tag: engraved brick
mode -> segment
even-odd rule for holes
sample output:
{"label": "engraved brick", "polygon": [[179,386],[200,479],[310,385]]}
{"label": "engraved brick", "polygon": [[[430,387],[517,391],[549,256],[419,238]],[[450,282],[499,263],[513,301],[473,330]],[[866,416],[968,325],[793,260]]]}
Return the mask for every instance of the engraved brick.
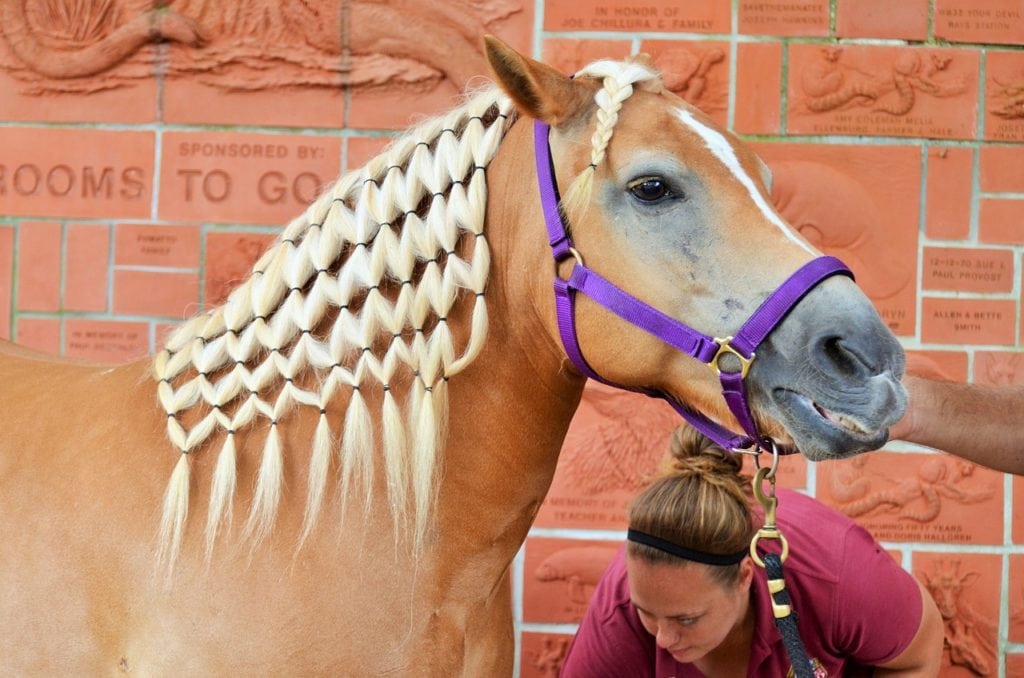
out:
{"label": "engraved brick", "polygon": [[978,237],[980,242],[995,244],[1024,244],[1024,223],[1021,219],[1021,214],[1024,209],[1024,200],[1016,199],[999,199],[991,198],[979,200],[978,231]]}
{"label": "engraved brick", "polygon": [[621,542],[571,539],[553,539],[533,537],[528,539],[525,548],[523,583],[523,619],[528,622],[557,623],[577,623],[581,621],[595,586],[609,563],[622,546]]}
{"label": "engraved brick", "polygon": [[952,344],[978,344],[1013,345],[1016,321],[1015,302],[1007,300],[939,298],[922,298],[922,317],[921,340],[927,343]]}
{"label": "engraved brick", "polygon": [[232,290],[251,275],[253,266],[262,254],[276,238],[275,234],[265,233],[210,232],[206,237],[206,259],[204,289],[204,301],[206,307],[217,305],[224,301]]}
{"label": "engraved brick", "polygon": [[154,137],[152,133],[143,132],[0,127],[0,148],[5,149],[0,161],[0,200],[6,213],[28,216],[58,216],[92,218],[141,218],[149,216],[152,185]]}
{"label": "engraved brick", "polygon": [[671,431],[680,423],[678,415],[665,403],[639,395],[589,382],[566,437],[552,484],[536,520],[537,526],[621,529],[625,528],[627,507],[668,451]]}
{"label": "engraved brick", "polygon": [[631,40],[598,40],[555,38],[544,39],[543,46],[543,61],[560,71],[567,74],[574,73],[591,62],[602,59],[624,59],[631,53]]}
{"label": "engraved brick", "polygon": [[113,312],[121,314],[181,318],[194,314],[198,309],[198,276],[194,273],[162,272],[129,270],[115,270],[113,281]]}
{"label": "engraved brick", "polygon": [[967,352],[959,351],[906,350],[906,373],[935,380],[966,383],[968,372]]}
{"label": "engraved brick", "polygon": [[1024,353],[1007,351],[977,351],[975,355],[974,370],[974,382],[980,384],[1003,385],[1011,385],[1024,384]]}
{"label": "engraved brick", "polygon": [[199,268],[200,230],[198,226],[187,225],[120,224],[116,226],[114,264],[120,266],[142,266],[172,268]]}
{"label": "engraved brick", "polygon": [[737,59],[735,117],[734,128],[737,132],[751,134],[779,134],[781,125],[782,53],[781,45],[774,43],[739,43],[737,47]]}
{"label": "engraved brick", "polygon": [[1019,146],[983,146],[980,150],[980,174],[979,181],[981,190],[985,192],[1007,192],[1024,193],[1024,150]]}
{"label": "engraved brick", "polygon": [[871,454],[817,466],[817,498],[850,517],[870,531],[878,540],[889,542],[931,542],[961,545],[976,544],[1002,544],[1003,506],[1003,483],[1001,474],[945,454],[875,452]]}
{"label": "engraved brick", "polygon": [[340,166],[340,139],[333,137],[220,133],[190,133],[174,132],[164,134],[159,213],[162,219],[190,221],[280,224],[300,214],[338,175]]}
{"label": "engraved brick", "polygon": [[1008,44],[1019,44],[1024,41],[1024,10],[1018,0],[935,0],[934,17],[934,33],[936,38],[957,42]]}
{"label": "engraved brick", "polygon": [[729,92],[729,43],[714,41],[651,41],[641,42],[641,51],[650,55],[661,72],[666,88],[706,113],[724,127],[727,119]]}
{"label": "engraved brick", "polygon": [[0,226],[0,338],[11,339],[11,331],[10,322],[12,306],[14,241],[14,229],[6,226]]}
{"label": "engraved brick", "polygon": [[912,40],[923,40],[927,37],[929,0],[902,0],[896,4],[888,0],[838,0],[836,14],[836,37],[853,38],[886,38]]}
{"label": "engraved brick", "polygon": [[600,3],[581,3],[574,0],[548,0],[545,5],[544,28],[549,31],[598,31],[708,33],[728,33],[730,29],[731,4],[729,0],[692,0],[684,5],[668,0],[654,0],[640,4],[627,0],[606,0]]}
{"label": "engraved brick", "polygon": [[931,147],[928,151],[927,161],[926,214],[926,232],[929,238],[940,239],[967,239],[970,231],[974,154],[973,149],[965,148]]}
{"label": "engraved brick", "polygon": [[26,222],[20,223],[18,239],[18,281],[17,308],[23,311],[57,311],[60,306],[61,264],[61,225],[55,222]]}
{"label": "engraved brick", "polygon": [[39,318],[19,317],[17,321],[17,331],[16,344],[51,355],[59,355],[61,347],[60,336],[60,320],[55,318]]}
{"label": "engraved brick", "polygon": [[360,168],[370,160],[378,155],[392,139],[391,137],[349,137],[346,142],[346,153],[345,172]]}
{"label": "engraved brick", "polygon": [[109,321],[69,318],[65,319],[64,355],[79,358],[108,363],[121,363],[147,355],[150,351],[148,324],[140,322]]}
{"label": "engraved brick", "polygon": [[814,0],[798,3],[765,3],[760,0],[741,0],[738,9],[738,27],[741,34],[785,36],[802,36],[825,37],[829,36],[829,3],[825,0]]}
{"label": "engraved brick", "polygon": [[110,256],[110,227],[106,225],[88,224],[69,224],[67,228],[67,258],[64,279],[63,310],[101,312],[107,310],[109,260]]}
{"label": "engraved brick", "polygon": [[988,51],[986,55],[985,72],[985,97],[984,138],[989,140],[1019,142],[1024,141],[1024,75],[1024,52],[1017,51],[1011,52]]}
{"label": "engraved brick", "polygon": [[984,293],[1007,293],[1013,290],[1015,273],[1014,268],[1014,253],[1009,250],[933,247],[925,247],[923,254],[922,288],[926,290],[942,290]]}
{"label": "engraved brick", "polygon": [[865,45],[840,45],[793,44],[789,46],[790,60],[788,87],[788,132],[792,134],[849,134],[881,136],[974,139],[976,131],[979,54],[977,50]]}
{"label": "engraved brick", "polygon": [[[90,75],[71,78],[54,77],[59,73],[45,74],[30,58],[24,59],[13,53],[7,40],[0,40],[0,101],[4,101],[3,116],[7,121],[141,123],[154,122],[156,118],[156,84],[151,75],[155,49],[149,46],[142,47],[104,69]],[[73,20],[59,12],[46,12],[47,3],[18,3],[10,6],[34,13],[25,29],[7,27],[8,31],[24,30],[30,42],[57,38],[53,33],[42,37],[40,32],[72,30],[80,30],[80,26],[52,25],[57,22]],[[80,56],[67,53],[58,67],[71,67]],[[101,3],[88,3],[81,9],[100,11]],[[141,18],[122,16],[125,21]],[[67,46],[74,50],[75,46],[72,42]]]}
{"label": "engraved brick", "polygon": [[814,246],[845,261],[856,274],[858,284],[872,301],[889,328],[898,335],[913,335],[916,330],[916,284],[920,173],[920,149],[909,146],[863,146],[757,143],[754,147],[773,171],[772,199],[777,209]]}
{"label": "engraved brick", "polygon": [[559,674],[565,655],[572,640],[572,635],[567,634],[553,633],[521,632],[520,678],[551,678]]}
{"label": "engraved brick", "polygon": [[997,648],[1000,604],[1001,556],[992,554],[960,553],[935,553],[915,552],[913,556],[913,573],[929,592],[935,601],[946,627],[946,646],[942,676],[975,676],[994,675],[998,670]]}

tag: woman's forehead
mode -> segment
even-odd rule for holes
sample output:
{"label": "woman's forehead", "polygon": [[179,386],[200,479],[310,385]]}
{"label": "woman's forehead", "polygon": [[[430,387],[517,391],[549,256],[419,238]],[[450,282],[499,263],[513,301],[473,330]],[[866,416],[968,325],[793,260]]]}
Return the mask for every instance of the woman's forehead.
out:
{"label": "woman's forehead", "polygon": [[681,562],[677,564],[661,562],[655,563],[627,555],[626,562],[631,598],[634,604],[647,612],[665,617],[682,616],[704,609],[726,594],[721,584],[714,580],[708,566],[698,563]]}

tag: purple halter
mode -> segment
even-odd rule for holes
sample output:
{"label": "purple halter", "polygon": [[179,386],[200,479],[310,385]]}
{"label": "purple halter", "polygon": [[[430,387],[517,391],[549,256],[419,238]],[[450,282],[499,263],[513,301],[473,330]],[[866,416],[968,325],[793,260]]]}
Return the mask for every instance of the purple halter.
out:
{"label": "purple halter", "polygon": [[[829,256],[815,258],[797,270],[764,301],[734,336],[718,340],[695,330],[630,295],[584,265],[567,232],[558,206],[559,200],[549,145],[550,126],[535,120],[535,154],[541,202],[555,265],[569,258],[576,259],[568,279],[555,276],[554,287],[558,325],[563,345],[571,362],[585,376],[611,386],[635,391],[666,400],[690,424],[725,449],[736,450],[765,445],[757,430],[747,399],[743,380],[755,355],[755,350],[800,299],[822,280],[837,274],[853,277],[852,273],[839,259]],[[583,356],[576,336],[574,303],[576,292],[581,292],[603,307],[629,322],[704,363],[719,376],[726,402],[746,434],[736,434],[661,391],[641,388],[630,388],[609,382],[595,372]],[[740,360],[741,370],[736,372],[723,371],[719,364],[720,357],[731,353]]]}

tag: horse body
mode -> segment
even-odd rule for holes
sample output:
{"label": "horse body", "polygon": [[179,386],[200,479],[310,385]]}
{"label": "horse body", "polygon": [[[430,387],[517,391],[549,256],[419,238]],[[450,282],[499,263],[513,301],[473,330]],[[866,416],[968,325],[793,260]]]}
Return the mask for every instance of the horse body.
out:
{"label": "horse body", "polygon": [[[337,349],[350,370],[326,402],[281,401],[294,385],[313,393],[330,380],[322,370],[279,363],[271,384],[226,394],[227,377],[244,368],[246,386],[271,362],[315,334],[332,350],[353,307],[371,308],[378,296],[401,308],[407,280],[375,282],[357,294],[329,288],[326,313],[310,315],[291,295],[310,299],[322,279],[351,275],[344,263],[387,241],[395,220],[355,204],[394,171],[387,159],[335,188],[292,225],[225,307],[185,324],[157,359],[112,368],[41,359],[7,344],[0,351],[0,588],[0,665],[16,674],[273,675],[509,675],[514,660],[508,569],[552,481],[559,450],[585,385],[561,346],[550,285],[555,274],[534,185],[531,120],[525,116],[509,123],[494,157],[487,160],[486,244],[472,225],[439,255],[421,254],[406,274],[426,287],[444,256],[475,260],[485,246],[492,265],[485,292],[466,281],[448,312],[421,327],[380,328]],[[584,77],[572,81],[491,43],[488,57],[521,112],[550,121],[556,174],[563,187],[586,166],[602,168],[593,185],[593,200],[574,225],[576,245],[613,282],[697,326],[734,328],[788,273],[815,254],[767,214],[752,154],[724,149],[683,102],[651,86],[596,127],[616,137],[595,163],[590,140],[599,82]],[[751,373],[755,409],[767,432],[820,443],[818,457],[847,455],[875,444],[902,407],[897,390],[902,354],[863,296],[848,280],[829,280],[807,295],[764,348]],[[385,441],[388,425],[374,414],[377,446],[370,469],[355,475],[346,494],[330,481],[318,522],[309,518],[317,466],[307,450],[324,425],[336,443],[358,397],[370,413],[387,412],[390,397],[426,398],[444,393],[448,416],[439,415],[438,470],[421,532],[413,507],[423,495],[400,493]],[[717,397],[715,380],[703,366],[584,299],[577,307],[577,330],[588,359],[606,377],[627,387],[658,387],[728,423],[731,416]],[[481,321],[473,295],[487,300],[487,339],[468,361],[452,355],[407,371],[388,367],[389,347],[371,379],[359,371],[361,357],[406,337],[413,346],[446,323],[454,346],[472,346]],[[270,271],[329,232],[332,213],[347,229],[355,217],[333,213],[340,202],[379,222],[380,233],[346,236],[332,262],[286,267],[277,293]],[[236,460],[237,495],[217,532],[203,531],[202,509],[212,505],[223,459]],[[647,205],[630,198],[636,180],[664,175],[685,188],[688,198]],[[730,251],[762,256],[758,270],[729,270],[715,262]],[[457,203],[456,188],[437,189],[427,170],[427,193],[410,204],[427,204],[443,191]],[[224,357],[255,336],[268,337],[243,361]],[[858,426],[826,413],[843,393],[856,403],[842,412]],[[282,485],[273,485],[275,448],[270,435],[280,435]],[[481,166],[452,175],[471,194]],[[269,426],[239,413],[258,398]],[[272,501],[268,533],[251,518]],[[457,127],[503,121],[488,114],[465,118]],[[316,327],[274,325],[287,312]],[[406,143],[409,167],[420,164],[416,139]],[[445,128],[429,143],[439,148],[458,132]],[[790,385],[787,370],[819,377]],[[344,462],[332,451],[328,469],[333,479]],[[255,309],[237,321],[239,299]],[[266,298],[279,304],[273,315],[265,310]]]}

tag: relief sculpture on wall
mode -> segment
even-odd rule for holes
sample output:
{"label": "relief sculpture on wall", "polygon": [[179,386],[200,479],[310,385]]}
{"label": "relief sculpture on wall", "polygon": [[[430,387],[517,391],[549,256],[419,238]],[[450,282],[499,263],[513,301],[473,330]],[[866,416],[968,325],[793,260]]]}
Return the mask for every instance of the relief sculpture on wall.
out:
{"label": "relief sculpture on wall", "polygon": [[937,605],[944,622],[945,632],[945,650],[951,665],[963,667],[980,676],[990,675],[994,668],[995,648],[991,639],[994,635],[994,625],[975,610],[963,594],[980,575],[972,571],[960,573],[960,560],[938,560],[931,572],[923,572],[924,582]]}
{"label": "relief sculpture on wall", "polygon": [[168,78],[184,78],[230,91],[260,90],[293,86],[320,87],[399,85],[427,91],[446,78],[460,89],[471,77],[486,72],[479,39],[496,22],[523,11],[519,0],[459,0],[427,4],[411,0],[344,0],[340,2],[308,0],[244,0],[228,3],[210,0],[6,0],[0,3],[0,29],[14,57],[0,66],[23,83],[23,94],[84,93],[120,88],[154,75],[148,45],[171,42],[188,48],[184,58],[171,58],[165,68]]}
{"label": "relief sculpture on wall", "polygon": [[995,86],[992,91],[991,96],[990,112],[998,117],[1009,120],[1024,120],[1024,73],[1020,73],[1018,77],[1007,80],[996,77],[992,79]]}

